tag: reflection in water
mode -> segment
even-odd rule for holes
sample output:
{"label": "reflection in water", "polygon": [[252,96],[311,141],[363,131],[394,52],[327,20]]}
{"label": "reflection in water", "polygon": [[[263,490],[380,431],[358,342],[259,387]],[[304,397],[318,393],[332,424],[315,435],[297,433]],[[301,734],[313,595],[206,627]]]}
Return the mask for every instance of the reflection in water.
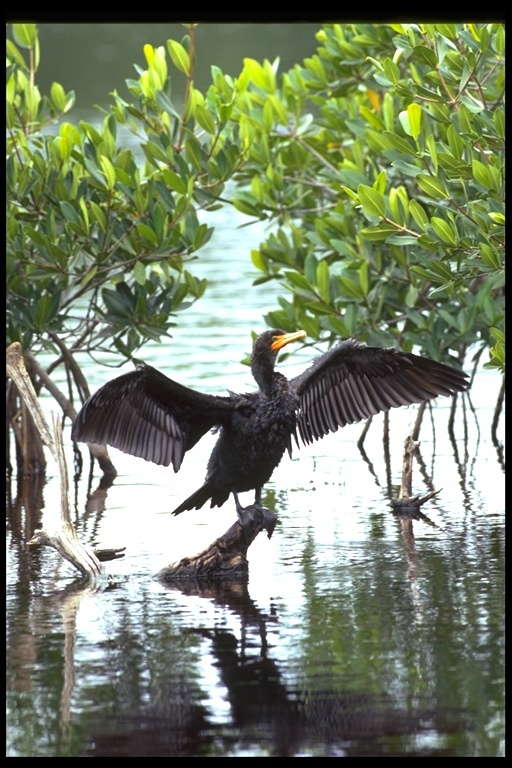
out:
{"label": "reflection in water", "polygon": [[[268,638],[269,627],[275,632],[281,622],[278,608],[273,604],[270,611],[262,611],[251,597],[247,583],[221,581],[217,583],[196,583],[189,581],[166,587],[166,591],[222,609],[211,622],[195,627],[186,622],[181,630],[186,644],[192,645],[194,636],[201,640],[201,655],[211,657],[228,708],[222,718],[208,706],[208,691],[186,666],[170,664],[154,678],[150,704],[140,702],[134,709],[121,703],[115,715],[88,716],[81,755],[98,757],[205,756],[255,754],[273,756],[319,755],[323,756],[450,755],[452,751],[438,738],[445,734],[467,731],[469,720],[461,710],[442,708],[417,701],[411,706],[399,705],[386,693],[368,693],[353,687],[345,688],[343,676],[328,664],[321,664],[306,675],[298,672],[291,681],[286,661],[279,658]],[[30,619],[40,632],[56,638],[57,622],[63,635],[59,712],[59,754],[75,753],[76,737],[73,726],[73,705],[76,676],[76,622],[80,606],[101,593],[101,588],[89,589],[84,580],[77,580],[59,592],[34,596]],[[131,654],[128,643],[117,633],[126,631],[122,624],[110,633],[109,644]],[[226,613],[237,620],[239,637],[224,624]],[[9,661],[13,669],[20,662],[12,656]],[[106,589],[115,590],[120,586],[113,583]]]}
{"label": "reflection in water", "polygon": [[135,713],[126,712],[109,722],[93,725],[86,756],[102,757],[231,755],[257,754],[272,756],[322,755],[326,756],[417,755],[449,754],[449,750],[436,748],[429,743],[428,734],[445,733],[462,728],[461,714],[432,708],[397,709],[389,696],[330,689],[325,686],[333,674],[329,669],[294,686],[284,684],[279,662],[273,658],[267,642],[267,622],[278,623],[278,616],[265,616],[250,598],[245,586],[224,583],[220,585],[183,585],[185,591],[229,608],[240,620],[241,638],[221,626],[191,630],[206,640],[229,705],[229,715],[224,723],[213,719],[204,703],[204,692],[179,670],[162,681],[162,689],[154,696],[161,704]]}
{"label": "reflection in water", "polygon": [[[151,592],[138,548],[129,554],[125,580],[107,584],[104,591],[90,592],[80,580],[55,591],[65,580],[48,572],[48,553],[27,553],[24,544],[41,523],[42,485],[21,483],[8,509],[11,547],[16,550],[17,578],[8,596],[8,652],[10,719],[21,733],[43,713],[49,741],[38,739],[35,751],[24,741],[17,754],[85,756],[156,756],[275,755],[358,756],[496,754],[499,736],[479,725],[477,747],[471,747],[471,723],[484,712],[485,723],[499,722],[501,713],[497,689],[502,683],[502,537],[491,521],[476,535],[478,516],[471,508],[473,463],[464,469],[453,446],[453,471],[460,467],[458,490],[468,512],[459,520],[455,507],[444,514],[443,527],[423,514],[384,508],[397,491],[389,479],[391,447],[384,451],[384,465],[361,466],[380,492],[381,507],[364,507],[347,500],[348,482],[335,482],[343,501],[340,509],[326,497],[317,471],[314,495],[285,493],[278,483],[266,491],[265,504],[280,513],[280,526],[253,563],[257,574],[258,559],[267,556],[276,580],[269,610],[263,611],[256,599],[258,580],[217,585],[186,583]],[[95,483],[91,474],[88,498],[77,525],[89,542],[101,534],[102,525],[115,510],[116,483]],[[80,627],[81,609],[98,611],[104,626]],[[433,489],[433,477],[419,451],[415,453],[425,487]],[[351,541],[350,516],[369,529]],[[432,501],[438,515],[446,495]],[[322,530],[328,520],[332,523],[322,546]],[[281,580],[293,578],[291,592]],[[292,505],[309,503],[305,511]],[[489,570],[483,579],[481,563]]]}
{"label": "reflection in water", "polygon": [[11,533],[13,542],[29,541],[37,528],[41,527],[41,511],[44,506],[43,499],[43,492],[47,479],[45,473],[28,476],[16,476],[16,493],[13,497],[13,477],[9,474],[7,478],[7,518]]}

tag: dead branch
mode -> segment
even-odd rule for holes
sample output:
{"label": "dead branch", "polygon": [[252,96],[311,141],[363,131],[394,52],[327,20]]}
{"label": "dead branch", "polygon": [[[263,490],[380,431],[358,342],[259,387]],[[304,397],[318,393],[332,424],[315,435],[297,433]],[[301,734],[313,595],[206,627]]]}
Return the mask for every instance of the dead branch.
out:
{"label": "dead branch", "polygon": [[[423,496],[412,496],[412,465],[414,457],[418,450],[419,444],[409,435],[406,439],[404,445],[404,449],[401,486],[398,499],[392,501],[393,508],[395,512],[412,511],[418,511],[422,505],[437,495],[440,492],[433,490]],[[415,431],[418,424],[418,420],[415,426]]]}
{"label": "dead branch", "polygon": [[60,508],[60,527],[54,533],[43,530],[36,531],[29,543],[30,545],[43,544],[54,548],[83,574],[93,580],[99,577],[102,572],[100,563],[94,552],[83,545],[79,540],[71,520],[69,508],[69,491],[68,476],[62,437],[62,427],[59,419],[54,415],[53,420],[54,433],[52,434],[44,416],[31,381],[26,369],[20,344],[16,341],[6,350],[7,374],[14,382],[35,423],[43,441],[50,451],[57,464],[60,478],[61,501]]}
{"label": "dead branch", "polygon": [[419,442],[416,442],[410,435],[405,439],[402,472],[402,478],[398,501],[411,498],[412,494],[412,468],[413,456],[419,445]]}
{"label": "dead branch", "polygon": [[418,441],[421,426],[425,409],[427,405],[427,401],[423,401],[419,406],[418,409],[414,427],[412,432],[411,437],[413,441]]}

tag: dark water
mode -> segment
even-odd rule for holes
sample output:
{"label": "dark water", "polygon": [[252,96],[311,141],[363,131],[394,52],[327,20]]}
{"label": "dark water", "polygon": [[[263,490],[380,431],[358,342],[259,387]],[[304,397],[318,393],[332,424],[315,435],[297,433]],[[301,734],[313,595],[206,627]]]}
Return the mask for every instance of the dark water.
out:
{"label": "dark water", "polygon": [[[425,517],[413,520],[395,517],[389,502],[400,480],[403,441],[415,420],[415,408],[392,411],[389,446],[383,442],[383,417],[375,418],[360,454],[356,444],[363,426],[350,426],[283,461],[267,487],[263,502],[280,516],[272,539],[261,534],[249,550],[249,584],[163,586],[152,577],[165,565],[202,550],[234,522],[233,505],[170,516],[169,511],[201,482],[213,438],[205,438],[186,459],[179,475],[111,450],[119,475],[111,489],[102,489],[97,467],[91,475],[85,452],[83,475],[72,490],[75,524],[85,544],[126,548],[125,558],[105,564],[105,584],[94,590],[83,587],[72,568],[52,550],[26,548],[35,527],[51,527],[59,508],[58,480],[51,460],[44,483],[13,483],[7,498],[7,756],[504,756],[504,475],[501,447],[492,442],[490,427],[500,382],[496,373],[479,371],[469,399],[459,400],[453,435],[447,430],[450,402],[441,398],[424,421],[421,436],[421,463],[414,466],[413,490],[420,495],[435,487],[441,494],[422,508]],[[276,306],[276,289],[268,285],[255,288],[248,253],[262,230],[233,228],[243,220],[216,213],[217,230],[196,269],[211,280],[206,297],[180,316],[172,341],[144,349],[145,359],[185,384],[215,393],[252,388],[250,373],[239,361],[250,351],[250,331],[263,328],[262,315]],[[107,369],[106,365],[88,363],[85,370],[93,390],[120,371]],[[310,359],[312,352],[294,354],[280,368],[291,375]],[[65,435],[70,473],[74,467],[67,425]],[[503,417],[497,432],[504,443]]]}

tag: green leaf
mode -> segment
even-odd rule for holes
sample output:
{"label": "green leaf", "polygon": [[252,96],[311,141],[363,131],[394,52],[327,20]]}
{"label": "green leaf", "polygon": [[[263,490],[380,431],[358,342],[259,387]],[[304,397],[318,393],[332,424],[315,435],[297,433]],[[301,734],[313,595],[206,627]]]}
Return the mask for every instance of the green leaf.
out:
{"label": "green leaf", "polygon": [[146,44],[143,49],[148,66],[153,72],[156,78],[155,84],[160,88],[162,88],[167,77],[167,67],[165,59],[165,49],[161,47],[155,49],[152,45]]}
{"label": "green leaf", "polygon": [[411,103],[407,108],[407,114],[409,119],[409,123],[412,137],[416,140],[421,133],[421,129],[422,111],[421,106],[415,103]]}
{"label": "green leaf", "polygon": [[102,231],[106,233],[106,216],[103,210],[95,202],[91,201],[90,206],[91,217],[98,223]]}
{"label": "green leaf", "polygon": [[172,103],[172,102],[164,91],[159,90],[155,93],[157,104],[162,110],[178,120],[181,119],[179,114]]}
{"label": "green leaf", "polygon": [[393,95],[388,91],[384,96],[382,106],[382,112],[384,120],[385,127],[387,131],[391,132],[394,125],[395,115]]}
{"label": "green leaf", "polygon": [[98,271],[99,267],[96,263],[86,274],[84,278],[81,281],[80,285],[83,287],[85,286],[94,278]]}
{"label": "green leaf", "polygon": [[[276,89],[275,75],[269,62],[265,61],[263,65],[254,59],[250,58],[245,58],[243,62],[244,64],[244,72],[248,74],[250,80],[259,88],[269,93],[274,93]],[[317,63],[321,66],[319,58],[315,57],[315,63]]]}
{"label": "green leaf", "polygon": [[456,245],[456,231],[454,234],[454,230],[451,224],[444,220],[438,217],[431,217],[431,223],[433,228],[435,232],[442,241],[452,245]]}
{"label": "green leaf", "polygon": [[390,236],[395,235],[397,231],[396,227],[394,227],[385,223],[381,223],[364,228],[360,230],[360,233],[363,238],[373,241],[386,240]]}
{"label": "green leaf", "polygon": [[215,121],[210,113],[203,105],[198,103],[195,109],[195,118],[202,129],[203,128],[209,135],[214,135],[216,131]]}
{"label": "green leaf", "polygon": [[438,162],[437,151],[436,140],[433,134],[429,134],[426,140],[426,144],[432,161],[434,174],[437,175],[438,171]]}
{"label": "green leaf", "polygon": [[460,130],[462,134],[470,136],[475,136],[476,134],[473,125],[473,114],[464,103],[461,103],[457,114]]}
{"label": "green leaf", "polygon": [[495,223],[499,226],[504,226],[505,224],[505,217],[502,213],[496,212],[492,212],[492,211],[488,213],[489,217]]}
{"label": "green leaf", "polygon": [[283,125],[287,126],[290,118],[289,114],[286,108],[279,98],[273,94],[269,94],[268,101],[271,105],[274,113],[278,121]]}
{"label": "green leaf", "polygon": [[410,267],[410,271],[422,278],[426,279],[427,281],[431,281],[433,277],[432,272],[418,265],[414,265]]}
{"label": "green leaf", "polygon": [[368,294],[369,288],[369,269],[368,262],[363,262],[360,267],[358,271],[359,280],[362,291],[365,297]]}
{"label": "green leaf", "polygon": [[[12,40],[8,39],[6,41],[6,46],[7,62],[15,62],[17,66],[26,71],[27,66],[22,54]],[[11,79],[14,85],[14,79],[10,77],[11,72],[15,72],[15,69],[11,63],[11,67],[7,69],[7,80]]]}
{"label": "green leaf", "polygon": [[419,293],[418,289],[415,285],[411,283],[408,288],[405,299],[405,304],[409,309],[415,306],[418,299]]}
{"label": "green leaf", "polygon": [[319,262],[316,273],[316,282],[320,295],[325,302],[329,304],[330,298],[330,288],[329,290],[330,278],[329,267],[325,259]]}
{"label": "green leaf", "polygon": [[491,327],[489,330],[491,335],[496,341],[500,342],[505,343],[505,333],[500,329],[496,327]]}
{"label": "green leaf", "polygon": [[387,57],[382,62],[382,66],[385,74],[390,83],[395,85],[399,82],[400,76],[400,71],[397,65],[391,58]]}
{"label": "green leaf", "polygon": [[163,178],[168,187],[182,195],[185,195],[187,191],[187,187],[185,182],[180,176],[170,169],[166,167],[162,173]]}
{"label": "green leaf", "polygon": [[34,325],[38,330],[44,330],[51,316],[52,306],[52,299],[49,295],[45,293],[40,298],[37,304],[33,319]]}
{"label": "green leaf", "polygon": [[358,196],[357,195],[354,191],[349,188],[345,186],[340,187],[351,199],[357,203],[359,202]]}
{"label": "green leaf", "polygon": [[505,138],[505,119],[504,110],[500,108],[496,108],[494,112],[493,119],[496,129],[498,136],[503,139]]}
{"label": "green leaf", "polygon": [[499,182],[495,177],[490,166],[486,165],[475,159],[472,162],[472,169],[475,180],[480,184],[488,189],[492,189],[498,191],[499,186]]}
{"label": "green leaf", "polygon": [[439,260],[434,260],[431,262],[432,270],[444,280],[442,281],[453,279],[454,276],[451,271],[449,266],[446,262]]}
{"label": "green leaf", "polygon": [[84,155],[83,161],[86,169],[90,175],[97,183],[101,188],[105,189],[107,185],[105,177],[100,172],[97,166],[93,161]]}
{"label": "green leaf", "polygon": [[80,197],[79,202],[80,207],[82,212],[83,222],[84,222],[85,230],[88,231],[89,227],[89,216],[87,206],[85,201],[83,197]]}
{"label": "green leaf", "polygon": [[498,255],[494,249],[490,245],[486,243],[480,243],[479,245],[481,258],[484,263],[489,267],[493,269],[500,269],[501,265]]}
{"label": "green leaf", "polygon": [[381,218],[385,218],[385,202],[382,194],[372,187],[360,184],[357,189],[359,200],[363,208],[363,210],[371,216],[375,216]]}
{"label": "green leaf", "polygon": [[394,222],[403,227],[406,226],[408,219],[408,212],[409,202],[407,198],[407,195],[403,188],[391,187],[389,194],[389,204]]}
{"label": "green leaf", "polygon": [[428,216],[423,208],[416,200],[412,199],[409,203],[409,211],[413,218],[416,224],[425,232],[429,221]]}
{"label": "green leaf", "polygon": [[418,237],[413,235],[399,233],[394,235],[387,238],[385,242],[392,245],[405,246],[412,245],[416,245],[418,241]]}
{"label": "green leaf", "polygon": [[353,298],[360,299],[364,298],[362,293],[361,286],[353,280],[349,278],[343,276],[339,276],[339,282],[341,287],[343,291],[348,297]]}
{"label": "green leaf", "polygon": [[188,53],[184,47],[179,43],[170,39],[167,42],[167,47],[172,60],[175,67],[185,75],[190,76],[190,58]]}
{"label": "green leaf", "polygon": [[387,177],[386,171],[382,169],[379,173],[372,187],[380,193],[384,194],[386,189]]}
{"label": "green leaf", "polygon": [[492,43],[493,47],[499,55],[503,55],[505,47],[505,32],[504,25],[498,23],[497,27],[496,32],[493,38]]}
{"label": "green leaf", "polygon": [[435,51],[428,47],[423,45],[419,45],[414,48],[414,54],[417,54],[419,58],[423,59],[432,69],[435,69],[437,65],[437,57]]}
{"label": "green leaf", "polygon": [[363,105],[360,105],[359,110],[362,117],[374,128],[378,130],[382,130],[383,126],[382,122],[378,116],[367,107]]}
{"label": "green leaf", "polygon": [[13,36],[16,42],[21,46],[25,48],[34,48],[37,38],[37,33],[36,24],[23,24],[17,23],[12,25]]}
{"label": "green leaf", "polygon": [[53,82],[50,89],[50,95],[53,102],[56,108],[60,111],[64,111],[65,106],[66,102],[66,97],[64,89],[60,83]]}
{"label": "green leaf", "polygon": [[233,199],[233,204],[235,208],[242,213],[248,216],[259,218],[266,218],[262,211],[255,205],[238,197]]}
{"label": "green leaf", "polygon": [[393,148],[402,153],[411,156],[416,156],[416,150],[412,144],[406,139],[393,132],[386,131],[384,135],[389,141]]}
{"label": "green leaf", "polygon": [[295,287],[304,291],[305,291],[313,297],[314,296],[314,292],[309,282],[304,276],[299,273],[294,272],[290,271],[286,271],[284,274],[289,283],[290,283]]}
{"label": "green leaf", "polygon": [[61,209],[66,220],[74,224],[78,225],[82,224],[81,223],[80,217],[74,207],[69,202],[65,201],[61,201],[60,204]]}
{"label": "green leaf", "polygon": [[137,261],[134,267],[133,273],[135,281],[141,286],[145,285],[146,279],[146,269],[144,265],[141,261]]}
{"label": "green leaf", "polygon": [[107,182],[107,186],[109,190],[113,190],[115,186],[116,182],[116,177],[115,170],[110,160],[105,156],[101,154],[100,161],[101,167],[104,174]]}
{"label": "green leaf", "polygon": [[423,174],[419,174],[416,178],[419,186],[426,194],[433,198],[449,198],[449,195],[442,183],[437,178]]}

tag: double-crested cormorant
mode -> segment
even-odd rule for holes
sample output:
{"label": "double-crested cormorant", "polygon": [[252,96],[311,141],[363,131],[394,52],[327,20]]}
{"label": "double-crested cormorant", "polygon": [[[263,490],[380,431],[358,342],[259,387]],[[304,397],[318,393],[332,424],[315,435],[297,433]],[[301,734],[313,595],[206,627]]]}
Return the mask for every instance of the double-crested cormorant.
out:
{"label": "double-crested cormorant", "polygon": [[220,506],[233,494],[238,514],[243,510],[237,493],[255,489],[255,505],[261,508],[261,492],[287,449],[291,455],[292,439],[308,444],[339,428],[391,408],[425,401],[440,395],[449,396],[468,388],[469,382],[465,373],[427,358],[389,348],[373,348],[353,340],[344,341],[318,357],[303,373],[289,380],[274,369],[278,351],[287,344],[304,337],[306,332],[285,333],[281,330],[267,330],[254,340],[250,369],[259,389],[246,394],[230,393],[226,396],[216,396],[195,391],[172,380],[146,363],[107,383],[86,401],[78,415],[72,429],[72,440],[110,445],[134,456],[179,470],[185,454],[209,429],[218,428],[219,435],[210,457],[204,484],[174,510],[174,514],[202,506],[210,499],[211,507]]}

